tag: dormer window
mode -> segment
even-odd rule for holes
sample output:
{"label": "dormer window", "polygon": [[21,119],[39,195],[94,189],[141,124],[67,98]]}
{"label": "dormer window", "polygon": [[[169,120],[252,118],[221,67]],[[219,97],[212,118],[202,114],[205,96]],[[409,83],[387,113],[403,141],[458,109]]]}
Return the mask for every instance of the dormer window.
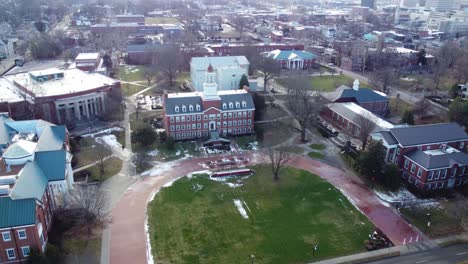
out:
{"label": "dormer window", "polygon": [[194,108],[193,109],[193,105],[189,105],[189,111],[192,112]]}
{"label": "dormer window", "polygon": [[247,105],[245,101],[242,102],[242,106],[243,108],[247,107]]}
{"label": "dormer window", "polygon": [[222,106],[223,109],[226,109],[227,108],[227,104],[225,103],[223,103]]}
{"label": "dormer window", "polygon": [[232,109],[233,107],[233,103],[231,101],[229,104],[229,108]]}
{"label": "dormer window", "polygon": [[236,101],[236,108],[240,108],[240,103]]}
{"label": "dormer window", "polygon": [[175,112],[177,112],[178,114],[179,110],[179,106],[175,106]]}
{"label": "dormer window", "polygon": [[186,106],[184,104],[182,107],[182,112],[186,112]]}
{"label": "dormer window", "polygon": [[196,110],[199,111],[200,111],[200,105],[198,103],[196,106]]}

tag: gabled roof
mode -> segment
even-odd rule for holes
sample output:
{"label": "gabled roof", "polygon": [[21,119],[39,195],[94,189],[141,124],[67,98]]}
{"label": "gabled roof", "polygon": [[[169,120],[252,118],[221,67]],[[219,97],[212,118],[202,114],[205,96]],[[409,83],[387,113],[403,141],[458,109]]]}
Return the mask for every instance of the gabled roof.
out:
{"label": "gabled roof", "polygon": [[42,170],[44,174],[47,177],[49,181],[56,181],[65,179],[66,162],[66,150],[60,150],[56,151],[51,151],[35,152],[35,161]]}
{"label": "gabled roof", "polygon": [[41,151],[51,151],[63,149],[63,144],[65,139],[66,133],[66,131],[65,126],[47,126],[43,131],[38,141],[36,151],[40,152]]}
{"label": "gabled roof", "polygon": [[[166,112],[166,114],[172,115],[179,114],[200,113],[204,112],[203,111],[202,101],[201,96],[199,96],[193,95],[195,96],[179,97],[170,97],[165,99],[165,104],[164,104]],[[182,112],[182,105],[186,105],[186,112]],[[175,107],[179,105],[179,113],[175,112]],[[197,111],[196,104],[200,105],[200,110]],[[192,105],[193,107],[193,111],[190,111],[189,106]]]}
{"label": "gabled roof", "polygon": [[223,56],[219,57],[193,57],[190,62],[191,70],[200,71],[206,71],[210,63],[215,70],[220,68],[227,67],[241,67],[245,65],[249,65],[249,62],[245,56]]}
{"label": "gabled roof", "polygon": [[392,134],[388,131],[380,131],[380,133],[384,139],[387,143],[387,144],[392,145],[398,144],[398,142]]}
{"label": "gabled roof", "polygon": [[358,104],[359,103],[374,102],[388,101],[388,98],[378,93],[373,90],[366,88],[359,88],[357,91],[351,88],[349,88],[343,90],[341,95],[339,99],[336,101],[338,101],[343,98],[354,98]]}
{"label": "gabled roof", "polygon": [[49,126],[53,126],[55,125],[51,123],[44,120],[38,119],[36,120],[32,120],[14,121],[8,122],[5,124],[15,131],[19,133],[22,132],[35,132],[39,138],[41,134],[44,129]]}
{"label": "gabled roof", "polygon": [[3,158],[10,159],[16,159],[23,158],[29,156],[31,156],[34,152],[36,148],[37,143],[26,140],[20,140],[10,145],[3,154]]}
{"label": "gabled roof", "polygon": [[10,197],[15,200],[20,199],[35,198],[33,199],[41,200],[44,193],[46,189],[48,182],[47,178],[41,169],[36,162],[28,162],[19,173],[18,178],[10,194]]}
{"label": "gabled roof", "polygon": [[316,58],[316,55],[310,52],[305,51],[301,50],[281,50],[277,49],[279,50],[275,50],[268,52],[263,53],[266,57],[277,60],[288,60],[296,58],[305,59],[312,59]]}
{"label": "gabled roof", "polygon": [[426,169],[434,169],[447,167],[451,167],[455,164],[459,164],[461,166],[468,166],[468,155],[462,152],[444,153],[446,154],[430,155],[427,151],[415,150],[405,155],[405,156],[422,166]]}
{"label": "gabled roof", "polygon": [[26,199],[14,200],[7,196],[8,197],[0,197],[0,228],[4,228],[11,227],[28,225],[35,224],[36,218],[36,202],[34,198]]}
{"label": "gabled roof", "polygon": [[468,140],[468,135],[461,126],[455,123],[441,123],[439,124],[421,125],[405,127],[396,127],[389,130],[395,138],[402,146],[406,146],[421,145],[435,143],[441,143],[464,140]]}

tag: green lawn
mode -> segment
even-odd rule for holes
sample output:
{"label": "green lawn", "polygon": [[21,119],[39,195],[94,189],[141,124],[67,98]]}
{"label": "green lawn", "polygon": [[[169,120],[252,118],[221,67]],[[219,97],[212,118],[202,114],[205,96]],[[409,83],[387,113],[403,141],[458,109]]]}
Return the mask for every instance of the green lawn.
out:
{"label": "green lawn", "polygon": [[75,237],[66,236],[63,241],[63,249],[66,255],[67,263],[79,263],[98,264],[100,263],[101,247],[101,240],[102,240],[100,236],[93,237],[89,239],[83,235],[81,236],[73,236]]}
{"label": "green lawn", "polygon": [[82,137],[77,148],[77,149],[72,151],[73,159],[77,161],[75,167],[79,167],[95,162],[98,158],[98,153],[104,152],[106,156],[111,154],[111,151],[105,147],[101,144],[97,143],[94,138],[90,137]]}
{"label": "green lawn", "polygon": [[174,17],[145,17],[145,23],[148,24],[169,24],[180,23],[180,21],[178,18]]}
{"label": "green lawn", "polygon": [[311,144],[308,146],[312,149],[318,150],[322,150],[326,149],[326,146],[322,144]]}
{"label": "green lawn", "polygon": [[114,131],[110,133],[114,135],[115,135],[117,140],[121,145],[125,145],[125,131],[123,130],[119,131]]}
{"label": "green lawn", "polygon": [[[342,85],[348,85],[346,86],[352,87],[352,82],[353,84],[354,79],[345,75],[335,75],[333,76],[329,75],[326,75],[322,76],[315,76],[311,77],[311,86],[326,92],[333,91],[338,87]],[[360,86],[363,87],[370,87],[365,83],[361,83]]]}
{"label": "green lawn", "polygon": [[103,181],[119,173],[122,167],[122,160],[116,157],[112,157],[104,161],[105,167],[104,175],[102,176],[102,180],[101,178],[99,170],[99,164],[94,165],[86,169],[89,173],[88,182],[99,181]]}
{"label": "green lawn", "polygon": [[317,159],[323,159],[324,157],[325,156],[321,153],[317,152],[312,151],[314,152],[309,152],[308,155],[309,157]]}
{"label": "green lawn", "polygon": [[121,86],[123,95],[127,97],[133,95],[138,92],[142,91],[144,89],[148,87],[145,85],[139,85],[127,83],[125,83],[121,84]]}
{"label": "green lawn", "polygon": [[[363,242],[373,227],[366,217],[356,210],[348,200],[333,186],[320,178],[305,171],[290,169],[284,172],[278,182],[273,181],[269,166],[255,166],[256,175],[249,177],[241,187],[232,188],[222,183],[213,181],[202,175],[182,178],[169,187],[162,189],[150,204],[148,210],[150,239],[152,246],[152,252],[158,263],[249,263],[251,254],[256,255],[255,263],[302,263],[360,252],[364,251]],[[240,199],[249,219],[243,218],[234,204],[234,199]],[[312,243],[318,243],[318,251],[312,256]]]}
{"label": "green lawn", "polygon": [[138,81],[142,81],[146,82],[145,74],[146,66],[140,65],[124,65],[126,66],[119,67],[116,74],[115,78],[119,79],[123,81],[131,82]]}
{"label": "green lawn", "polygon": [[414,225],[420,230],[424,232],[426,227],[428,218],[427,213],[431,213],[431,225],[428,229],[426,234],[431,237],[437,237],[451,235],[463,232],[463,229],[458,220],[452,216],[448,214],[442,209],[432,207],[430,208],[413,207],[411,208],[403,208],[399,211]]}

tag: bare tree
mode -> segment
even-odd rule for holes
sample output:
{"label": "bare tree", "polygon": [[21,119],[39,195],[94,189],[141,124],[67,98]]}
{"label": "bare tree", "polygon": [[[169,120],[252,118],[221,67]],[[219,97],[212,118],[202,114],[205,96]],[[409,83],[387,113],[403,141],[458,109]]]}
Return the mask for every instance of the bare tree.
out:
{"label": "bare tree", "polygon": [[291,158],[291,154],[288,152],[283,148],[274,149],[270,146],[268,149],[269,160],[270,158],[270,164],[273,175],[273,180],[278,181],[281,173]]}
{"label": "bare tree", "polygon": [[435,89],[438,89],[439,87],[441,77],[446,73],[449,68],[453,67],[455,63],[460,55],[460,50],[458,46],[452,42],[445,42],[439,50],[436,56],[436,62],[433,66],[434,78],[433,80],[435,84]]}
{"label": "bare tree", "polygon": [[170,86],[174,86],[174,80],[183,64],[183,59],[184,61],[183,55],[179,48],[172,46],[174,47],[168,47],[163,49],[156,53],[156,55],[152,63],[157,71],[166,78]]}
{"label": "bare tree", "polygon": [[106,160],[109,154],[103,142],[102,147],[96,148],[96,153],[97,163],[99,171],[99,174],[101,182],[104,180],[104,176],[107,164]]}
{"label": "bare tree", "polygon": [[280,67],[276,62],[276,61],[270,58],[263,57],[259,59],[259,60],[256,64],[255,68],[259,70],[261,73],[263,77],[264,85],[264,91],[266,92],[268,86],[268,82],[273,79],[280,74]]}
{"label": "bare tree", "polygon": [[415,105],[414,111],[416,115],[423,116],[425,114],[430,106],[430,102],[425,98],[420,99]]}
{"label": "bare tree", "polygon": [[357,129],[357,135],[360,140],[361,140],[362,144],[362,149],[364,150],[367,144],[369,136],[373,132],[376,127],[376,125],[374,122],[374,116],[370,114],[366,114],[362,115],[358,115],[356,116],[354,121],[358,128]]}
{"label": "bare tree", "polygon": [[296,76],[288,78],[287,82],[288,92],[289,90],[287,102],[288,108],[295,119],[299,123],[299,128],[295,128],[300,132],[302,142],[306,142],[306,132],[309,125],[314,125],[315,119],[321,111],[324,105],[323,99],[320,95],[319,91],[313,88],[310,83],[309,79],[305,77]]}
{"label": "bare tree", "polygon": [[76,220],[80,221],[81,224],[87,228],[87,234],[89,238],[92,233],[93,228],[99,224],[103,224],[106,218],[107,214],[106,212],[107,200],[98,185],[79,185],[75,187],[71,197],[73,205],[74,203],[80,210],[80,214]]}
{"label": "bare tree", "polygon": [[390,69],[383,69],[372,73],[369,78],[372,85],[380,90],[385,93],[389,93],[390,91],[390,86],[395,83],[395,82],[398,78],[398,74]]}
{"label": "bare tree", "polygon": [[145,77],[147,81],[148,86],[152,85],[151,84],[151,82],[155,77],[157,72],[153,65],[150,65],[152,66],[146,68],[144,74]]}
{"label": "bare tree", "polygon": [[245,18],[241,16],[237,15],[236,15],[233,22],[234,22],[235,27],[239,32],[239,38],[242,39],[244,30],[246,26],[247,22]]}

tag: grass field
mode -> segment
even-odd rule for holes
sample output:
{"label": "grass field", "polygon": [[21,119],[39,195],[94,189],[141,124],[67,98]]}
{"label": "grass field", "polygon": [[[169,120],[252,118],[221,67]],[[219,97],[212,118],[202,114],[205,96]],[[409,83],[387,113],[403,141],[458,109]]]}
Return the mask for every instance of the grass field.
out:
{"label": "grass field", "polygon": [[169,24],[180,23],[180,21],[178,18],[174,17],[145,17],[145,23],[148,24]]}
{"label": "grass field", "polygon": [[324,155],[322,153],[318,152],[311,151],[313,152],[309,152],[308,155],[309,157],[317,159],[323,159],[324,157]]}
{"label": "grass field", "polygon": [[319,150],[325,150],[326,148],[326,146],[322,144],[311,144],[308,146],[312,149]]}
{"label": "grass field", "polygon": [[[463,229],[461,225],[459,220],[454,217],[450,215],[442,209],[432,207],[432,208],[413,207],[411,208],[404,208],[400,209],[401,213],[414,225],[423,232],[427,230],[426,234],[431,237],[436,237],[452,235],[457,234],[463,232]],[[426,229],[427,222],[428,218],[427,213],[431,213],[431,223],[430,228]]]}
{"label": "grass field", "polygon": [[144,89],[148,87],[145,85],[139,85],[127,83],[125,83],[121,84],[121,86],[123,95],[127,97],[133,95],[138,92],[142,91]]}
{"label": "grass field", "polygon": [[99,164],[94,165],[86,169],[89,173],[88,182],[99,181],[103,181],[119,173],[122,167],[122,160],[116,157],[110,157],[110,158],[104,161],[105,167],[104,173],[102,177],[102,180],[99,171]]}
{"label": "grass field", "polygon": [[146,67],[141,65],[125,65],[127,66],[120,67],[117,72],[115,78],[119,79],[123,81],[131,82],[138,81],[146,82],[145,73]]}
{"label": "grass field", "polygon": [[[363,242],[373,227],[364,215],[358,212],[346,198],[329,183],[307,172],[294,169],[287,169],[278,182],[273,181],[269,166],[255,166],[256,175],[241,180],[246,182],[240,187],[232,188],[223,183],[213,181],[203,175],[180,179],[171,186],[161,190],[150,204],[148,210],[150,239],[152,246],[152,251],[157,263],[249,263],[251,254],[255,255],[255,263],[302,263],[360,252],[364,251]],[[239,199],[249,219],[244,218],[234,203],[235,199]],[[318,252],[312,257],[312,247],[313,243],[318,243]]]}
{"label": "grass field", "polygon": [[79,149],[80,150],[73,153],[73,157],[77,162],[75,167],[78,167],[86,165],[95,162],[98,158],[98,153],[103,152],[104,152],[106,156],[111,154],[111,151],[103,146],[103,145],[96,142],[94,138],[90,137],[84,137],[80,139]]}
{"label": "grass field", "polygon": [[[333,75],[314,76],[310,77],[311,87],[318,90],[325,92],[329,92],[333,91],[338,87],[342,85],[346,85],[350,87],[352,87],[354,79],[345,75],[338,75],[340,74],[331,76]],[[285,79],[279,79],[277,80],[280,84],[285,85],[287,84],[287,80]],[[366,83],[360,83],[360,87],[368,87],[370,86]]]}

